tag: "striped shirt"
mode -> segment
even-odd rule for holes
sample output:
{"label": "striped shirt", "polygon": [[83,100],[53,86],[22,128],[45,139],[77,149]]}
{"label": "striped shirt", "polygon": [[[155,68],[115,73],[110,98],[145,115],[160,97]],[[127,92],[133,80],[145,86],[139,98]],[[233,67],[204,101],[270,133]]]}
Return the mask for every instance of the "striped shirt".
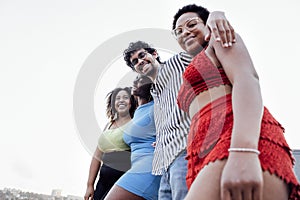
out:
{"label": "striped shirt", "polygon": [[151,91],[155,103],[154,108],[154,115],[157,133],[156,138],[156,146],[154,154],[152,174],[160,175],[167,170],[178,154],[185,150],[187,145],[187,135],[189,131],[190,124],[190,120],[187,114],[180,109],[179,108],[177,102],[177,97],[179,89],[182,83],[182,75],[185,69],[192,59],[187,53],[179,53],[171,58],[163,65],[159,67],[158,72]]}

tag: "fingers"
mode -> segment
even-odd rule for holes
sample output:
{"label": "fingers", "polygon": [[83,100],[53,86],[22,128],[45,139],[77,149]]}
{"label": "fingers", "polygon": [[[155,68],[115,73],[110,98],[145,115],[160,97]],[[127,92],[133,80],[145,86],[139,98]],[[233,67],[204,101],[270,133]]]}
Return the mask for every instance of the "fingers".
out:
{"label": "fingers", "polygon": [[[205,36],[206,41],[208,41],[210,39],[211,35],[211,33],[216,41],[221,41],[220,34],[219,26],[217,26],[217,23],[214,23],[212,24],[211,25],[206,27],[206,32],[207,32]],[[224,42],[224,38],[223,36],[223,40]]]}
{"label": "fingers", "polygon": [[230,188],[221,188],[221,199],[224,200],[262,200],[263,198],[262,192],[260,189],[260,188],[253,189],[249,188],[249,189],[242,190],[238,188],[228,189]]}
{"label": "fingers", "polygon": [[253,190],[247,190],[243,191],[243,200],[253,200],[253,196],[252,193],[253,195]]}
{"label": "fingers", "polygon": [[206,40],[204,41],[209,41],[211,37],[211,30],[209,26],[205,26],[205,30],[204,31],[205,35],[204,39]]}
{"label": "fingers", "polygon": [[225,28],[224,23],[217,23],[217,28],[216,28],[213,30],[214,34],[218,34],[219,39],[220,38],[219,40],[221,43],[223,47],[229,47],[229,43],[226,32]]}
{"label": "fingers", "polygon": [[213,30],[213,35],[214,33],[215,37],[219,37],[219,40],[216,40],[221,42],[223,47],[228,47],[232,46],[232,45],[235,41],[235,34],[234,30],[230,24],[227,20],[219,20],[218,22],[217,20],[216,26]]}
{"label": "fingers", "polygon": [[207,22],[206,24],[209,28],[207,34],[205,34],[205,40],[208,41],[210,37],[211,33],[216,41],[220,41],[223,47],[230,47],[235,41],[235,33],[233,28],[225,16],[224,12],[216,11],[212,12],[211,12],[207,20]]}
{"label": "fingers", "polygon": [[[221,200],[247,200],[243,198],[243,193],[241,189],[237,187],[231,188],[223,187],[225,188],[221,189]],[[249,200],[251,200],[250,198]]]}
{"label": "fingers", "polygon": [[227,33],[231,36],[231,40],[228,41],[231,41],[233,43],[237,42],[236,41],[235,32],[233,28],[229,22],[227,21],[229,32]]}
{"label": "fingers", "polygon": [[228,21],[224,21],[220,26],[219,29],[224,31],[220,31],[221,42],[222,41],[226,42],[224,44],[223,42],[223,47],[229,47],[233,45],[231,44],[235,42],[235,35],[234,30]]}
{"label": "fingers", "polygon": [[244,199],[243,198],[243,194],[241,190],[233,190],[235,191],[231,192],[231,200],[246,200]]}
{"label": "fingers", "polygon": [[227,20],[217,20],[216,23],[211,24],[210,27],[206,27],[206,31],[205,38],[206,41],[210,41],[209,40],[212,34],[216,41],[220,41],[223,47],[228,47],[232,46],[232,44],[236,42],[235,33],[234,29],[233,28]]}
{"label": "fingers", "polygon": [[262,200],[263,198],[263,196],[262,187],[257,187],[257,188],[253,190],[253,200]]}
{"label": "fingers", "polygon": [[84,195],[84,200],[90,200],[88,199],[93,200],[93,196],[95,195],[87,193]]}
{"label": "fingers", "polygon": [[225,189],[222,187],[221,188],[221,200],[231,200],[231,194],[229,190]]}

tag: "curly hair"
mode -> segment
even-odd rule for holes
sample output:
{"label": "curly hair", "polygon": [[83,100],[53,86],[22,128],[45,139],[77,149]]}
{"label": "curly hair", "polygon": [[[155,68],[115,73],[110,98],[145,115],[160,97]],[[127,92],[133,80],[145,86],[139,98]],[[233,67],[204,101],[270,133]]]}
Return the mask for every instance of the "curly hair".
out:
{"label": "curly hair", "polygon": [[133,95],[131,95],[131,87],[126,87],[122,88],[118,87],[120,88],[116,88],[107,94],[106,99],[107,97],[106,106],[106,115],[109,119],[111,123],[115,121],[114,117],[117,112],[114,105],[115,105],[116,98],[117,94],[121,91],[126,91],[130,97],[130,102],[131,106],[129,110],[129,115],[130,113],[131,118],[133,118],[135,110],[136,110],[137,104]]}
{"label": "curly hair", "polygon": [[[125,61],[127,66],[128,66],[134,71],[135,71],[134,67],[131,62],[130,59],[133,54],[137,51],[141,49],[145,49],[148,53],[152,54],[157,51],[156,49],[151,47],[148,43],[142,41],[138,41],[136,42],[131,42],[128,47],[128,48],[124,50],[123,55]],[[161,64],[165,63],[161,61],[159,56],[158,55],[157,60],[160,64]]]}
{"label": "curly hair", "polygon": [[208,17],[210,13],[207,9],[201,6],[198,6],[194,4],[189,4],[191,5],[187,5],[178,10],[176,14],[174,15],[173,19],[172,30],[175,29],[176,25],[176,23],[179,17],[184,14],[188,12],[192,12],[197,14],[199,18],[200,17],[203,21],[205,25],[206,24]]}

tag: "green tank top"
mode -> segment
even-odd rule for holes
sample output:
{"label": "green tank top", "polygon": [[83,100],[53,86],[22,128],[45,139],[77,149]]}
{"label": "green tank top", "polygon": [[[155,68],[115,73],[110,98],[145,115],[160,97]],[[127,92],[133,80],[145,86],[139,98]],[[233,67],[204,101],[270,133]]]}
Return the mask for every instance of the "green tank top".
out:
{"label": "green tank top", "polygon": [[126,123],[126,124],[118,128],[114,129],[109,129],[102,132],[98,140],[98,147],[101,151],[105,153],[117,151],[123,151],[130,150],[130,147],[124,142],[123,137],[123,133],[125,128],[128,123]]}

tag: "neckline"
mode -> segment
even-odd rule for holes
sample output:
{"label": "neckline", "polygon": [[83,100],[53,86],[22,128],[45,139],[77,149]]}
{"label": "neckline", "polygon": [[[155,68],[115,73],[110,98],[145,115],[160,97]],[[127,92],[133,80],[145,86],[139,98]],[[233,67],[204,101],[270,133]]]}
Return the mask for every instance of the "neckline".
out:
{"label": "neckline", "polygon": [[146,103],[139,106],[138,107],[138,108],[145,107],[154,103],[153,99],[152,101],[150,101]]}
{"label": "neckline", "polygon": [[112,124],[109,126],[107,130],[115,130],[120,128],[123,127],[128,124],[131,120],[129,120],[129,121],[122,125],[117,127],[118,128],[109,128],[113,125]]}

